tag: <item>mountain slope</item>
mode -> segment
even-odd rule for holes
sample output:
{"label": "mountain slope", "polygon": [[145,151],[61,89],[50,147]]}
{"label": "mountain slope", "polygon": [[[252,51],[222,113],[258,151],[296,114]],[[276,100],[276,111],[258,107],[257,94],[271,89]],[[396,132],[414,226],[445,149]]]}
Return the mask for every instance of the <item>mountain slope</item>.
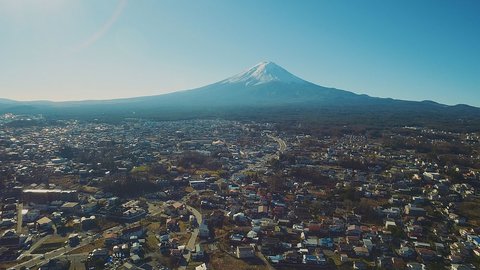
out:
{"label": "mountain slope", "polygon": [[465,105],[449,106],[430,101],[417,102],[371,97],[337,89],[320,86],[304,80],[294,75],[272,62],[262,62],[245,71],[213,84],[195,89],[154,96],[96,101],[52,102],[43,101],[31,102],[19,102],[8,100],[0,100],[0,112],[29,113],[40,113],[59,118],[80,117],[108,118],[141,117],[149,117],[159,119],[176,119],[217,117],[243,119],[285,119],[300,120],[305,118],[346,123],[380,122],[385,123],[392,122],[399,125],[412,125],[434,121],[444,123],[474,123],[480,130],[480,109]]}
{"label": "mountain slope", "polygon": [[177,92],[158,96],[141,98],[135,99],[136,102],[148,103],[166,106],[172,105],[185,106],[270,106],[317,102],[323,103],[335,99],[344,101],[351,101],[361,99],[371,99],[364,95],[357,95],[350,92],[336,89],[323,87],[301,79],[272,62],[261,62],[248,70],[216,83],[195,89]]}

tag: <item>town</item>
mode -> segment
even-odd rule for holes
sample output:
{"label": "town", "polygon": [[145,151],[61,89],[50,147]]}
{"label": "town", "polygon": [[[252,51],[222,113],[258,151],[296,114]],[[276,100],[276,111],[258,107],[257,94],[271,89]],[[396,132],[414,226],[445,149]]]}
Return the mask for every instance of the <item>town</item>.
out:
{"label": "town", "polygon": [[358,126],[320,127],[257,121],[201,120],[161,121],[132,118],[111,122],[96,120],[48,120],[40,115],[5,114],[0,117],[0,269],[227,269],[416,269],[480,269],[480,133],[458,132],[415,126],[370,128]]}

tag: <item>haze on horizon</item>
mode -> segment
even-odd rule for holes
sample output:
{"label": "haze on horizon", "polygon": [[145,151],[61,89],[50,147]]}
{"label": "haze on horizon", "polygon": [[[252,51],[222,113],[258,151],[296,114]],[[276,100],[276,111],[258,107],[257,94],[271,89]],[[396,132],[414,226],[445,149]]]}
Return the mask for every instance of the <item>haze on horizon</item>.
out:
{"label": "haze on horizon", "polygon": [[378,97],[388,97],[409,100],[432,100],[447,104],[463,103],[480,107],[480,2],[472,0],[454,1],[302,1],[225,1],[203,0],[196,1],[66,0],[0,0],[0,97],[18,100],[68,100],[107,99],[153,95],[199,87],[227,78],[263,60],[273,61],[299,77],[314,83]]}

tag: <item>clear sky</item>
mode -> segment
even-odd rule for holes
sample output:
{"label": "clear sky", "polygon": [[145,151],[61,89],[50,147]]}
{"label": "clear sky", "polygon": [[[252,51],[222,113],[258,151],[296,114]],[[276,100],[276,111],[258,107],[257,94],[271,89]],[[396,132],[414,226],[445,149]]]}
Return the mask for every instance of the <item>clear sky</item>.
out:
{"label": "clear sky", "polygon": [[394,1],[290,0],[192,0],[0,0],[0,97],[21,100],[67,100],[100,99],[151,95],[194,88],[221,80],[265,60],[273,61],[298,76],[315,83],[375,96],[415,100],[433,100],[448,104],[463,103],[480,106],[480,0],[398,0]]}

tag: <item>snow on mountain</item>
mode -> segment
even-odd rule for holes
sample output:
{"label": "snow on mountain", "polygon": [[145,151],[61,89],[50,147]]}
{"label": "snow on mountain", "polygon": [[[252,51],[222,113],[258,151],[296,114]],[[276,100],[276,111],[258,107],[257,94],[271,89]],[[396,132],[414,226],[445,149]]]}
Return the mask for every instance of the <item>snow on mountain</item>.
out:
{"label": "snow on mountain", "polygon": [[233,76],[220,82],[222,84],[232,84],[240,83],[246,86],[251,86],[258,85],[270,82],[297,83],[308,83],[298,77],[297,77],[281,67],[274,63],[268,61],[264,61],[259,63],[251,68],[243,72]]}

